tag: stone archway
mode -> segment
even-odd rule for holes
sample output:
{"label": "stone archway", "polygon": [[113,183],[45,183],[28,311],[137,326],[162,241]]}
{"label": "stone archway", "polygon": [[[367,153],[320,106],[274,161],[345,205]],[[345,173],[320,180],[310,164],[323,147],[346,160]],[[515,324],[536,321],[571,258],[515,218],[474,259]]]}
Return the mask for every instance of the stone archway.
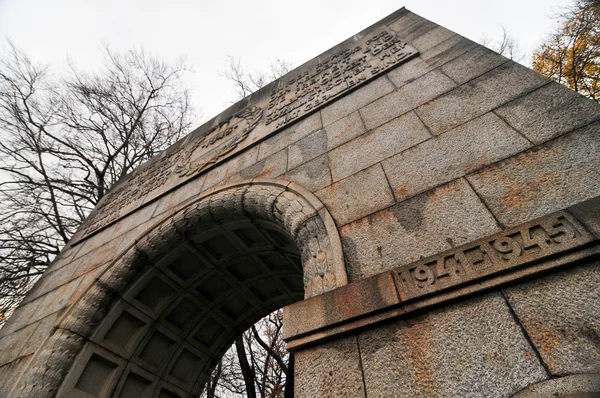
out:
{"label": "stone archway", "polygon": [[340,240],[332,218],[316,197],[296,184],[269,180],[254,181],[223,186],[206,193],[159,222],[119,256],[57,323],[53,333],[46,341],[13,391],[14,397],[89,396],[186,396],[200,391],[213,366],[234,338],[263,316],[280,307],[347,284]]}

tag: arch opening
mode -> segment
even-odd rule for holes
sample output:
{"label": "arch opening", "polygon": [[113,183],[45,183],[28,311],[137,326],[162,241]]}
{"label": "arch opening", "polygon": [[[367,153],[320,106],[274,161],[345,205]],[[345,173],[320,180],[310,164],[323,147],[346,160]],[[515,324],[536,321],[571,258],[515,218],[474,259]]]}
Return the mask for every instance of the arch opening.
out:
{"label": "arch opening", "polygon": [[100,397],[104,396],[127,397],[179,397],[198,396],[215,366],[235,339],[259,320],[276,309],[347,283],[343,266],[339,237],[329,213],[314,197],[289,183],[255,182],[225,187],[207,194],[160,222],[120,256],[90,287],[61,320],[15,391],[15,396],[47,396]]}

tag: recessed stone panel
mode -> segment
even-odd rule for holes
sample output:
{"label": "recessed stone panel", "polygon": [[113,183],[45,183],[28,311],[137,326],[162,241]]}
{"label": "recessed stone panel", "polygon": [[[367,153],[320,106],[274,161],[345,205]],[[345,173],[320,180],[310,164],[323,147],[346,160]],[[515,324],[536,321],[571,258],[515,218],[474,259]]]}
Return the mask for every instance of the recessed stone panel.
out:
{"label": "recessed stone panel", "polygon": [[108,388],[112,387],[109,384],[114,372],[115,372],[119,365],[99,355],[94,353],[89,359],[75,386],[75,388],[96,397],[101,397],[108,393]]}
{"label": "recessed stone panel", "polygon": [[119,398],[139,398],[147,396],[151,393],[152,381],[145,378],[135,373],[130,372],[127,377],[119,394]]}
{"label": "recessed stone panel", "polygon": [[175,290],[160,278],[155,275],[148,283],[136,296],[135,299],[150,309],[155,310],[163,303],[169,300],[175,292]]}
{"label": "recessed stone panel", "polygon": [[116,346],[124,349],[128,349],[130,345],[138,335],[146,323],[126,310],[124,310],[104,337],[104,340]]}
{"label": "recessed stone panel", "polygon": [[169,355],[175,344],[176,341],[157,330],[152,335],[139,355],[139,358],[151,365],[157,368],[161,368],[163,360],[168,359]]}
{"label": "recessed stone panel", "polygon": [[169,373],[169,375],[182,382],[188,385],[194,381],[193,377],[199,372],[199,366],[202,362],[202,358],[195,354],[189,350],[184,348],[179,354],[172,367]]}

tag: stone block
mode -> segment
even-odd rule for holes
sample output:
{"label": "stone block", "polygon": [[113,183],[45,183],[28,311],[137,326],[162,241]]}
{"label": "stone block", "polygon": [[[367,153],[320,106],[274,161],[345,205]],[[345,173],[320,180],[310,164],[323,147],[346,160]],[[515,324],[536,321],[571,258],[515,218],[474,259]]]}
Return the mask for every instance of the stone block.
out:
{"label": "stone block", "polygon": [[550,372],[555,376],[563,376],[576,373],[600,373],[600,282],[600,261],[595,261],[583,266],[578,266],[565,271],[516,286],[505,289],[505,295]]}
{"label": "stone block", "polygon": [[397,321],[359,334],[359,344],[368,397],[388,397],[392,398],[409,397],[509,397],[530,384],[547,379],[547,375],[500,294],[495,293],[442,308],[411,319]]}
{"label": "stone block", "polygon": [[323,125],[327,126],[336,121],[354,112],[377,99],[393,91],[395,87],[385,75],[373,80],[357,89],[357,90],[331,103],[321,110]]}
{"label": "stone block", "polygon": [[310,191],[315,192],[331,184],[332,182],[331,172],[329,166],[329,161],[327,155],[322,155],[294,169],[287,172],[282,178],[288,179],[300,185]]}
{"label": "stone block", "polygon": [[396,289],[392,272],[387,272],[340,287],[329,292],[306,299],[285,307],[284,312],[284,339],[297,336],[323,328],[337,325],[341,323],[386,309],[401,302]]}
{"label": "stone block", "polygon": [[205,175],[203,183],[202,190],[205,191],[216,186],[224,183],[229,175],[227,168],[227,162],[219,165],[213,169],[209,170]]}
{"label": "stone block", "polygon": [[444,41],[459,35],[441,26],[435,28],[428,31],[427,32],[411,41],[411,45],[412,45],[419,50],[419,52],[423,53],[432,48],[438,45]]}
{"label": "stone block", "polygon": [[450,30],[443,27],[444,26],[439,26],[435,28],[430,30],[418,37],[414,39],[410,42],[419,52],[423,53],[432,48],[436,46],[442,42],[451,38],[458,35]]}
{"label": "stone block", "polygon": [[568,211],[572,214],[582,223],[586,226],[589,231],[593,233],[596,237],[600,238],[600,196],[587,200],[569,208]]}
{"label": "stone block", "polygon": [[458,84],[461,85],[488,72],[493,69],[507,62],[507,58],[481,45],[475,45],[471,50],[459,56],[453,60],[443,65],[441,69],[447,75]]}
{"label": "stone block", "polygon": [[261,178],[273,178],[284,174],[287,168],[287,150],[282,150],[266,158],[259,161],[253,165],[239,172],[238,174],[242,179]]}
{"label": "stone block", "polygon": [[291,145],[288,149],[288,170],[295,168],[300,165],[309,161],[326,152],[327,150],[327,135],[325,130],[319,130],[317,131]]}
{"label": "stone block", "polygon": [[508,62],[466,83],[436,99],[419,107],[416,111],[419,116],[430,129],[433,134],[440,134],[476,117],[488,112],[501,105],[548,83],[547,79],[529,69],[514,62]]}
{"label": "stone block", "polygon": [[159,215],[173,210],[188,199],[199,196],[203,189],[206,174],[188,181],[185,185],[178,188],[174,191],[158,200],[152,217],[155,217]]}
{"label": "stone block", "polygon": [[322,128],[321,116],[320,112],[316,112],[300,121],[295,123],[291,126],[280,131],[276,134],[268,138],[259,144],[259,151],[257,160],[261,160],[278,152],[306,136]]}
{"label": "stone block", "polygon": [[559,138],[541,146],[520,154],[484,169],[467,177],[475,189],[498,219],[506,226],[512,226],[570,206],[600,195],[600,178],[598,165],[600,164],[600,123],[596,123]]}
{"label": "stone block", "polygon": [[[531,144],[523,137],[494,114],[490,112],[443,134],[421,143],[394,156],[383,162],[384,169],[397,199],[403,200],[476,170],[529,148]],[[333,162],[332,169],[336,170]]]}
{"label": "stone block", "polygon": [[16,375],[20,375],[22,371],[26,368],[30,361],[31,356],[21,358],[6,365],[0,367],[0,378],[3,382],[0,383],[0,397],[9,397],[14,382],[16,382]]}
{"label": "stone block", "polygon": [[42,319],[35,324],[36,327],[33,333],[28,338],[19,355],[21,356],[28,356],[34,354],[48,336],[51,335],[54,326],[59,316],[60,312],[56,312]]}
{"label": "stone block", "polygon": [[327,126],[325,129],[327,136],[327,146],[328,150],[332,149],[349,141],[358,136],[362,135],[366,130],[358,112],[355,112]]}
{"label": "stone block", "polygon": [[23,303],[27,303],[68,282],[72,277],[76,269],[77,261],[69,263],[71,265],[60,268],[56,271],[44,273],[40,279],[35,283],[33,288],[28,292],[26,297],[23,301]]}
{"label": "stone block", "polygon": [[474,42],[459,35],[455,35],[426,51],[421,54],[421,57],[428,67],[432,69],[441,66],[477,46]]}
{"label": "stone block", "polygon": [[1,338],[34,323],[36,321],[35,317],[45,296],[41,296],[27,303],[19,305],[12,314],[9,321],[0,329],[0,338]]}
{"label": "stone block", "polygon": [[361,109],[360,113],[365,123],[367,130],[375,128],[429,101],[450,90],[456,86],[454,82],[440,71],[435,70],[407,84],[398,90],[377,100]]}
{"label": "stone block", "polygon": [[496,113],[533,142],[539,144],[597,120],[600,119],[600,103],[584,97],[560,84],[553,82],[496,110]]}
{"label": "stone block", "polygon": [[331,185],[315,193],[316,195],[328,209],[339,227],[343,225],[377,211],[390,206],[394,203],[394,199],[385,176],[381,164],[377,164],[369,168]]}
{"label": "stone block", "polygon": [[35,331],[39,323],[33,323],[13,333],[4,336],[0,338],[0,366],[11,362],[20,357],[20,354],[31,336]]}
{"label": "stone block", "polygon": [[342,227],[340,231],[343,245],[347,257],[349,277],[353,281],[387,271],[437,253],[493,233],[499,230],[495,220],[464,179],[459,179],[384,210]]}
{"label": "stone block", "polygon": [[388,27],[389,28],[397,33],[398,37],[405,41],[410,42],[417,38],[440,26],[422,17],[411,12],[408,12],[407,14],[389,24]]}
{"label": "stone block", "polygon": [[431,136],[423,124],[414,113],[410,112],[387,123],[366,134],[359,137],[329,152],[333,181],[338,181],[358,172],[430,138]]}
{"label": "stone block", "polygon": [[356,337],[351,336],[295,352],[295,365],[294,394],[295,398],[332,397],[346,397],[351,398],[366,397],[363,385],[362,372]]}
{"label": "stone block", "polygon": [[387,74],[388,78],[399,88],[407,84],[452,60],[476,46],[474,42],[457,35],[443,42],[423,53],[418,57],[398,66]]}
{"label": "stone block", "polygon": [[68,305],[72,295],[75,291],[80,283],[83,277],[81,277],[61,286],[45,295],[39,308],[31,319],[33,321],[39,320],[65,308]]}
{"label": "stone block", "polygon": [[513,396],[512,398],[535,398],[558,397],[587,398],[592,398],[600,396],[600,376],[596,375],[571,375],[569,376],[543,381],[530,386]]}

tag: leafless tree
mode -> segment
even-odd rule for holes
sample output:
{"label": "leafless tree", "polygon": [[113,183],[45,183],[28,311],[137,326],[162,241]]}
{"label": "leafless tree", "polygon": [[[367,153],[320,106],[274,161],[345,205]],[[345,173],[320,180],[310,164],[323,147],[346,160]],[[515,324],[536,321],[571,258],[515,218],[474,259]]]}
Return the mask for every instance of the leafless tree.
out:
{"label": "leafless tree", "polygon": [[293,386],[285,383],[293,379],[293,366],[289,366],[291,358],[281,337],[282,331],[282,311],[278,310],[268,315],[239,337],[226,353],[214,370],[209,381],[205,387],[203,397],[210,398],[238,397],[283,398],[291,397]]}
{"label": "leafless tree", "polygon": [[242,99],[273,81],[284,75],[292,69],[292,62],[279,59],[275,61],[269,61],[269,66],[267,71],[258,70],[253,72],[248,72],[243,68],[239,59],[229,56],[227,62],[227,68],[223,75],[233,83],[236,97],[236,100]]}
{"label": "leafless tree", "polygon": [[508,58],[517,62],[522,62],[526,58],[526,54],[517,40],[505,27],[501,25],[502,33],[502,37],[498,40],[492,40],[487,37],[484,37],[480,40],[483,45]]}
{"label": "leafless tree", "polygon": [[181,77],[188,70],[183,60],[168,64],[142,51],[118,53],[105,49],[104,63],[97,73],[86,73],[71,65],[67,75],[60,77],[51,74],[47,67],[36,65],[20,50],[8,42],[0,58],[0,326],[34,281],[43,272],[112,184],[184,135],[194,121],[188,92],[181,85]]}

